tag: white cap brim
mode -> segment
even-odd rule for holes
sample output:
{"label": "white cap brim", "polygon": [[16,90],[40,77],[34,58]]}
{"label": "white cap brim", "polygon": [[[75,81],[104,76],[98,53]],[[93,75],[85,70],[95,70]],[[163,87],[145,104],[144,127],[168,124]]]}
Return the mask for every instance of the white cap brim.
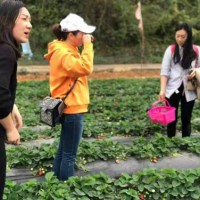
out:
{"label": "white cap brim", "polygon": [[79,28],[79,32],[80,31],[84,33],[88,33],[89,34],[95,31],[96,27],[94,26],[86,25],[84,26]]}

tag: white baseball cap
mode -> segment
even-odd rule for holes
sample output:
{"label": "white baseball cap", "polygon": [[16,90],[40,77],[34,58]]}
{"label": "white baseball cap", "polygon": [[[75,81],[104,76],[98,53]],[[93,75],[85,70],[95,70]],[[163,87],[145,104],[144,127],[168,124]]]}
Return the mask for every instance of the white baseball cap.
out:
{"label": "white baseball cap", "polygon": [[66,16],[63,20],[62,19],[60,23],[61,29],[61,31],[65,32],[80,31],[84,33],[89,33],[87,34],[94,32],[96,28],[95,26],[88,25],[84,20],[83,18],[75,14],[71,13],[70,14]]}

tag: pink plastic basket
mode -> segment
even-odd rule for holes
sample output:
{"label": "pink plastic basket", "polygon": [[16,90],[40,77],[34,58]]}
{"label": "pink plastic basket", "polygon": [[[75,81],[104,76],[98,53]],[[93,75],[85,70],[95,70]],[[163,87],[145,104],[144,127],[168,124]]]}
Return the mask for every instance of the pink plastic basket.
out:
{"label": "pink plastic basket", "polygon": [[[171,106],[167,100],[159,100],[155,102],[154,102],[151,107],[147,112],[150,118],[153,123],[157,123],[159,124],[166,125],[174,121],[175,121],[175,112],[176,108]],[[163,102],[166,104],[163,106],[158,106],[157,104],[161,103]]]}

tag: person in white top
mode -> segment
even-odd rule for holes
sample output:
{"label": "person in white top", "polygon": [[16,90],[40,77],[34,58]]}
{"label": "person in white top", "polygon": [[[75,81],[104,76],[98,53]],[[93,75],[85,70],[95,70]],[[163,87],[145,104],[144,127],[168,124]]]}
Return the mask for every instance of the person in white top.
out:
{"label": "person in white top", "polygon": [[160,80],[160,88],[159,99],[161,100],[166,99],[170,105],[176,108],[176,120],[173,122],[167,125],[167,133],[168,137],[174,137],[176,134],[176,128],[178,112],[179,104],[181,105],[181,111],[182,133],[182,137],[186,137],[191,135],[191,121],[192,113],[196,97],[195,91],[187,90],[187,81],[194,77],[194,73],[190,73],[193,69],[200,66],[200,61],[199,54],[200,50],[198,46],[194,45],[193,46],[192,28],[186,23],[178,25],[175,31],[175,44],[168,47],[165,52],[164,55],[161,67]]}

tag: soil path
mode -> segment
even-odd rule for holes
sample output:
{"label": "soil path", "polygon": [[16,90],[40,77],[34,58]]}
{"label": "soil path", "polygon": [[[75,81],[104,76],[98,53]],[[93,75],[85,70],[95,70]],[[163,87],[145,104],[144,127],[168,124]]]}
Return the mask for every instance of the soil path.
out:
{"label": "soil path", "polygon": [[[160,70],[156,69],[150,70],[139,70],[135,69],[137,70],[125,71],[96,71],[92,73],[89,77],[89,79],[112,79],[125,78],[129,79],[134,78],[159,78],[159,76]],[[23,81],[40,80],[48,80],[49,76],[48,74],[32,73],[27,73],[25,74],[18,74],[18,81]]]}

